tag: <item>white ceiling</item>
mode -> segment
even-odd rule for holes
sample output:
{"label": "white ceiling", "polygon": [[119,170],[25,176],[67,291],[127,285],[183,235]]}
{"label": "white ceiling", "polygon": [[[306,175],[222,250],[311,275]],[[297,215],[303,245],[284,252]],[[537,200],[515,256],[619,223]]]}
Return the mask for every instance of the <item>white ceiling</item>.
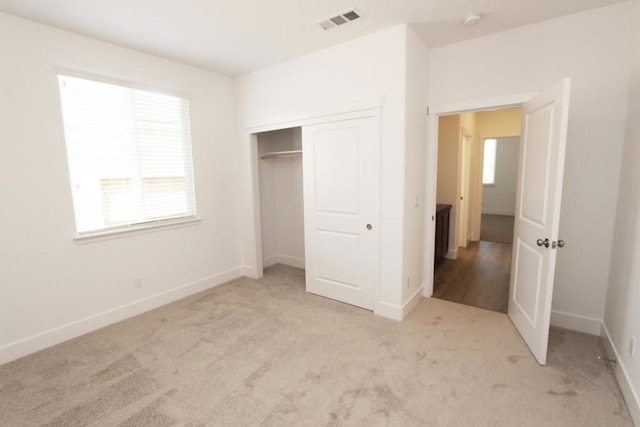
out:
{"label": "white ceiling", "polygon": [[[433,47],[501,31],[584,10],[616,3],[623,0],[269,0],[0,0],[0,11],[203,68],[231,75],[237,75],[403,23],[409,23],[426,44]],[[318,21],[344,11],[354,6],[363,13],[364,17],[351,23],[326,31],[315,25]],[[462,23],[463,17],[470,12],[481,12],[485,17],[479,26],[465,27]]]}

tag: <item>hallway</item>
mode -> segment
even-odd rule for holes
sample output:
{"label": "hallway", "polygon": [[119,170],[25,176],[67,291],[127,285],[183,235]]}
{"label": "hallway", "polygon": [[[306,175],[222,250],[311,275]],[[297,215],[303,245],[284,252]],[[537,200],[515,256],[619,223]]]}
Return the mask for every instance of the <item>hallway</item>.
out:
{"label": "hallway", "polygon": [[481,226],[480,241],[486,241],[504,243],[510,243],[513,241],[514,225],[514,216],[510,215],[503,215],[481,214]]}
{"label": "hallway", "polygon": [[470,242],[466,248],[460,248],[456,260],[446,259],[435,269],[433,297],[486,309],[506,313],[509,294],[509,282],[512,244],[506,243],[501,243],[485,241]]}

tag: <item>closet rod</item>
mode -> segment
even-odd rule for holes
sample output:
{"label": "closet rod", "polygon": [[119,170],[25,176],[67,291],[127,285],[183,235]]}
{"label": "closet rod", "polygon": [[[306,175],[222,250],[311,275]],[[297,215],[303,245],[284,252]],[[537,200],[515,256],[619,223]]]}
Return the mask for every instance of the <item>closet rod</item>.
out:
{"label": "closet rod", "polygon": [[298,157],[302,156],[302,150],[293,150],[291,151],[285,151],[273,152],[265,153],[261,154],[260,159],[282,158]]}

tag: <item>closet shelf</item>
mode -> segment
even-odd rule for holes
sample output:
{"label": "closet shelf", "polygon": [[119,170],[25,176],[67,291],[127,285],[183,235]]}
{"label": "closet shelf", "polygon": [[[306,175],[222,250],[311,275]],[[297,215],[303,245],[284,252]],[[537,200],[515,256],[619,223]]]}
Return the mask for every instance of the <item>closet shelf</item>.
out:
{"label": "closet shelf", "polygon": [[293,150],[289,151],[285,151],[271,152],[261,154],[260,157],[262,159],[285,158],[299,157],[302,156],[302,150]]}

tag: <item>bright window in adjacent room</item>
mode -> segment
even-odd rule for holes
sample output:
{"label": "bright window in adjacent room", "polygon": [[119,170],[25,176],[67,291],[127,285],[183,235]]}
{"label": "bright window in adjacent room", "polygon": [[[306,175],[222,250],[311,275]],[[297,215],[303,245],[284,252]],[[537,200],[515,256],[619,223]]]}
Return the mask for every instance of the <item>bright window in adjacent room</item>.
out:
{"label": "bright window in adjacent room", "polygon": [[497,145],[497,139],[484,139],[484,149],[483,172],[483,185],[490,185],[495,184],[496,161]]}
{"label": "bright window in adjacent room", "polygon": [[161,225],[181,219],[195,218],[196,208],[192,166],[189,108],[188,100],[180,97],[116,84],[58,74],[70,176],[72,188],[77,236]]}

